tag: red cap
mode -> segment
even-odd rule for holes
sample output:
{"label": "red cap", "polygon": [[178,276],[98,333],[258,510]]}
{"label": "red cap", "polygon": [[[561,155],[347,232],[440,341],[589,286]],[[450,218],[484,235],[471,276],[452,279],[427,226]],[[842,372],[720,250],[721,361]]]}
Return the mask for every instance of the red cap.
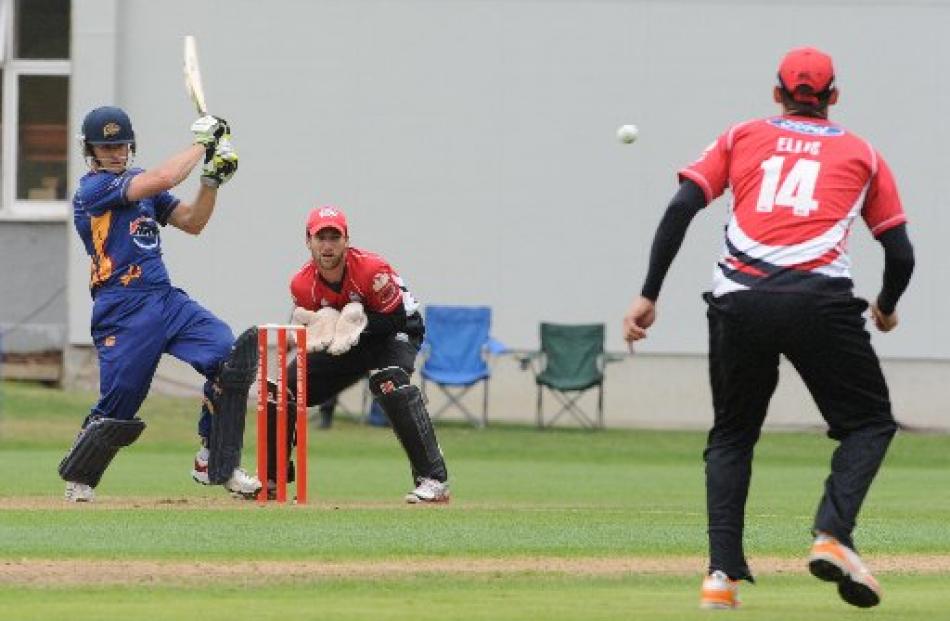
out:
{"label": "red cap", "polygon": [[781,61],[778,72],[779,84],[798,101],[802,101],[806,103],[818,103],[818,99],[811,95],[795,94],[797,87],[808,85],[815,94],[834,88],[834,71],[831,57],[818,49],[810,47],[801,47],[789,51]]}
{"label": "red cap", "polygon": [[308,216],[307,223],[307,231],[310,236],[325,228],[331,228],[339,231],[342,235],[347,236],[347,223],[346,218],[342,211],[333,206],[322,206],[311,210]]}

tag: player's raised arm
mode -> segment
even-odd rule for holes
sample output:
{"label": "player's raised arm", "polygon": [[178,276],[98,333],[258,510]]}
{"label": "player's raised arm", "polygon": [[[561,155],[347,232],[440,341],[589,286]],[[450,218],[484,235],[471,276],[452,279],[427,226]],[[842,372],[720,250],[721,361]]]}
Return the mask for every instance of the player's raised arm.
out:
{"label": "player's raised arm", "polygon": [[176,154],[157,166],[138,174],[130,183],[125,197],[132,202],[172,189],[186,179],[194,168],[203,158],[210,159],[219,138],[224,135],[227,125],[224,121],[215,117],[207,116],[200,119],[193,124],[191,130],[195,136],[194,143],[184,150]]}
{"label": "player's raised arm", "polygon": [[233,148],[230,137],[230,128],[224,120],[207,115],[196,121],[192,128],[196,138],[196,144],[192,147],[201,146],[205,149],[205,163],[202,169],[201,185],[194,201],[190,203],[183,202],[172,212],[169,222],[183,231],[196,235],[202,231],[210,219],[214,209],[218,188],[232,178],[238,167],[238,154]]}

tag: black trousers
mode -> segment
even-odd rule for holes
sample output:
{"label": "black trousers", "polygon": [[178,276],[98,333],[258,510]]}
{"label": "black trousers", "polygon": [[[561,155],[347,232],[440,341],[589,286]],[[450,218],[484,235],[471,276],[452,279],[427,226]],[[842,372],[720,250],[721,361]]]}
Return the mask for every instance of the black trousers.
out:
{"label": "black trousers", "polygon": [[[371,370],[394,366],[402,367],[410,376],[414,369],[415,361],[421,339],[392,334],[380,337],[367,335],[362,336],[359,342],[344,354],[334,356],[324,352],[309,352],[307,359],[307,406],[313,406],[323,403],[359,381]],[[295,357],[288,367],[288,386],[292,392],[296,390],[297,365]]]}
{"label": "black trousers", "polygon": [[897,427],[892,415],[887,386],[864,324],[865,301],[849,296],[831,297],[808,294],[742,291],[715,298],[707,293],[709,334],[709,368],[715,418],[705,451],[710,570],[722,570],[733,579],[752,579],[743,548],[744,513],[749,486],[754,445],[758,440],[769,402],[778,381],[779,355],[784,355],[798,371],[829,427],[828,436],[839,442],[831,461],[831,468],[815,517],[814,530],[826,532],[853,548],[852,534],[857,514]]}

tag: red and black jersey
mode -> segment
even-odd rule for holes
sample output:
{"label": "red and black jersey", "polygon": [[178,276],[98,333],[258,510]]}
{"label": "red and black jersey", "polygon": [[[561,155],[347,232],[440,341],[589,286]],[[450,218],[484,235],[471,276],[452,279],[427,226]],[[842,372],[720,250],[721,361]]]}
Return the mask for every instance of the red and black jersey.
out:
{"label": "red and black jersey", "polygon": [[419,305],[405,286],[401,278],[389,264],[379,255],[351,247],[346,251],[343,281],[337,286],[332,287],[321,278],[313,261],[307,261],[291,279],[290,290],[294,305],[313,311],[330,306],[338,310],[350,302],[360,302],[366,311],[389,314],[402,309],[408,317],[417,313]]}
{"label": "red and black jersey", "polygon": [[859,213],[875,236],[907,221],[892,173],[881,156],[867,141],[826,120],[792,116],[781,116],[744,122],[729,128],[693,163],[679,171],[680,179],[689,179],[701,187],[708,203],[730,188],[734,196],[722,256],[714,273],[714,296],[745,289],[773,289],[810,290],[852,289],[847,245],[853,221]]}

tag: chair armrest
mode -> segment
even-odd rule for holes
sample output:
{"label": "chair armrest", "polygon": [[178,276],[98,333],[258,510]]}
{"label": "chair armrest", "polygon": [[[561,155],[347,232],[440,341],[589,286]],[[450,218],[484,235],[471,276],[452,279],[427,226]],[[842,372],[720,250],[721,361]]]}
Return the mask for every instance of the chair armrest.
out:
{"label": "chair armrest", "polygon": [[505,344],[493,337],[489,337],[483,347],[483,349],[487,354],[496,356],[508,353],[511,351]]}
{"label": "chair armrest", "polygon": [[530,370],[536,374],[539,372],[534,365],[535,361],[539,361],[543,367],[544,353],[541,351],[532,351],[528,352],[517,352],[513,354],[516,360],[518,360],[520,367],[522,371]]}
{"label": "chair armrest", "polygon": [[604,372],[608,364],[616,362],[620,362],[630,356],[630,354],[606,352],[606,351],[599,356],[598,365],[601,372]]}
{"label": "chair armrest", "polygon": [[417,355],[420,360],[424,361],[430,356],[431,352],[431,345],[428,340],[424,339],[419,348]]}

